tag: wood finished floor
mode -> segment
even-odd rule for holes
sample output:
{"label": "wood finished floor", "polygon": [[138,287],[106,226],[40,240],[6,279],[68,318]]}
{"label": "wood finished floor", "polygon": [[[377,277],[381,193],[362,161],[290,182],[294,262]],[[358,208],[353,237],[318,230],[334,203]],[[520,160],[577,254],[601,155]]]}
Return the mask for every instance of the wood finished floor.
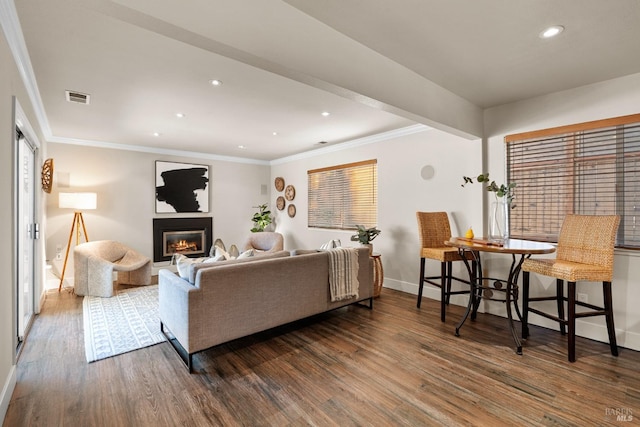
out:
{"label": "wood finished floor", "polygon": [[[640,353],[621,348],[619,358],[610,356],[608,345],[577,338],[577,363],[566,362],[565,338],[556,332],[533,326],[522,356],[515,355],[505,318],[482,314],[464,326],[459,337],[454,337],[454,326],[464,310],[456,306],[449,307],[446,324],[439,321],[438,302],[424,298],[421,310],[415,307],[415,296],[384,288],[372,311],[358,307],[345,308],[211,349],[194,357],[195,373],[190,375],[168,342],[87,365],[83,348],[82,299],[65,292],[48,294],[44,309],[35,322],[17,367],[17,383],[3,426],[308,426],[385,426],[406,425],[553,426],[624,425],[637,423],[640,416]],[[631,411],[633,423],[621,423],[607,410]]]}

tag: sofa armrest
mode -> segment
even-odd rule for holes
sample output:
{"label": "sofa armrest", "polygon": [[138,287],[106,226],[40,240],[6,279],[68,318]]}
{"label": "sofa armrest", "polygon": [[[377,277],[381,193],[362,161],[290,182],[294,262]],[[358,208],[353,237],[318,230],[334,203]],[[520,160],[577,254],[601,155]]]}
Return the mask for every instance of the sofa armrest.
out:
{"label": "sofa armrest", "polygon": [[185,349],[189,352],[189,326],[190,302],[195,296],[201,292],[200,290],[169,270],[161,269],[158,274],[159,294],[159,314],[161,322],[166,325],[171,332],[178,340]]}

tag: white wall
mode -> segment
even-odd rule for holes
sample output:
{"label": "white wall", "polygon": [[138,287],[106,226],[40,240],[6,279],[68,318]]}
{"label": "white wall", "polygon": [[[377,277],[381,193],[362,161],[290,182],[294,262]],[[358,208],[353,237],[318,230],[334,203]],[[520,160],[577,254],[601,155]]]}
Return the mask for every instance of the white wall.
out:
{"label": "white wall", "polygon": [[[488,157],[487,169],[498,182],[504,181],[504,135],[621,116],[640,113],[640,73],[620,78],[490,109],[485,111],[485,129]],[[640,311],[636,310],[640,303],[640,293],[635,282],[640,275],[640,252],[617,250],[614,263],[613,293],[616,333],[619,345],[640,351]],[[576,328],[579,335],[602,341],[608,342],[604,319],[600,317],[579,319]],[[602,300],[602,286],[591,283],[578,285],[581,293],[588,293],[589,302],[600,304]],[[535,295],[556,284],[553,280],[532,275],[531,295]],[[531,323],[557,328],[557,324],[532,314]]]}
{"label": "white wall", "polygon": [[[170,157],[165,155],[54,143],[49,145],[49,156],[55,159],[54,189],[47,199],[48,224],[46,236],[46,254],[58,274],[62,269],[63,261],[55,261],[56,245],[66,248],[73,219],[73,211],[58,208],[58,192],[90,191],[98,193],[98,209],[83,213],[88,235],[91,241],[102,240],[118,240],[153,259],[152,218],[194,217],[213,217],[213,239],[221,238],[228,248],[232,243],[240,246],[249,233],[252,226],[251,217],[255,211],[253,207],[269,201],[269,166],[189,157]],[[179,214],[155,214],[155,164],[157,160],[209,165],[209,213]],[[71,264],[65,273],[65,285],[71,286],[73,277],[73,268]],[[267,194],[261,194],[264,187]],[[156,268],[165,264],[160,262]]]}
{"label": "white wall", "polygon": [[[378,159],[378,227],[383,232],[373,241],[374,251],[382,254],[386,287],[417,293],[419,270],[419,241],[416,216],[417,211],[449,211],[453,235],[463,233],[471,225],[477,230],[482,230],[481,206],[482,190],[480,186],[461,187],[463,175],[480,173],[481,141],[471,141],[436,130],[429,130],[373,143],[362,143],[344,151],[319,150],[317,156],[289,161],[284,159],[273,165],[271,175],[272,188],[275,177],[283,177],[286,184],[293,184],[296,188],[295,204],[297,209],[297,217],[289,218],[285,210],[277,213],[277,230],[285,234],[285,248],[317,248],[328,240],[337,238],[341,240],[343,246],[357,246],[356,242],[349,241],[353,232],[330,231],[307,228],[307,170],[370,159]],[[421,176],[421,169],[428,165],[433,166],[435,173],[432,179],[424,180]],[[429,275],[439,275],[441,270],[438,262],[428,263]],[[430,286],[425,288],[425,295],[439,299],[439,291]],[[272,189],[272,206],[279,193]]]}

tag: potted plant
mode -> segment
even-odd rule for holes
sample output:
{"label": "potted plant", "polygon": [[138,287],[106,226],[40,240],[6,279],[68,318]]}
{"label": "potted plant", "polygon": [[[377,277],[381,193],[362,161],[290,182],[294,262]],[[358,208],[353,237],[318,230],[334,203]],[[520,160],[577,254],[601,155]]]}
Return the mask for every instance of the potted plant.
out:
{"label": "potted plant", "polygon": [[[514,182],[499,185],[494,181],[489,182],[489,173],[484,173],[477,176],[476,181],[479,183],[487,183],[487,191],[494,192],[497,200],[504,198],[506,202],[512,208],[516,207],[513,201],[515,198],[514,189],[518,185]],[[472,177],[463,176],[464,183],[462,185],[463,188],[466,184],[475,183]]]}
{"label": "potted plant", "polygon": [[375,239],[379,235],[381,231],[375,227],[367,228],[362,225],[356,225],[357,229],[357,233],[351,236],[351,241],[355,241],[359,242],[362,246],[368,246],[370,250],[371,255],[373,251],[371,241]]}
{"label": "potted plant", "polygon": [[271,216],[271,212],[267,208],[268,205],[266,203],[261,205],[253,207],[259,210],[253,215],[252,220],[254,226],[251,230],[251,232],[262,232],[271,224],[273,220]]}
{"label": "potted plant", "polygon": [[[514,202],[515,196],[514,192],[517,185],[513,182],[499,185],[494,181],[489,181],[489,173],[484,173],[477,176],[476,181],[479,183],[487,183],[487,191],[495,193],[496,201],[492,203],[489,215],[489,239],[493,241],[502,242],[509,238],[508,221],[508,210],[516,207]],[[464,183],[462,184],[463,188],[467,184],[474,183],[474,178],[463,176]]]}

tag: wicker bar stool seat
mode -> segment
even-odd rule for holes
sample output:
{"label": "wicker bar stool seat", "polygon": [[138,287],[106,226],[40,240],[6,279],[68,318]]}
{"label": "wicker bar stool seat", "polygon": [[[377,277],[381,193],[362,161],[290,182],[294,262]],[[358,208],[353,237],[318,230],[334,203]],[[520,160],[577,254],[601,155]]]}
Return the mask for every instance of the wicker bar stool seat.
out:
{"label": "wicker bar stool seat", "polygon": [[[469,285],[471,281],[453,276],[452,271],[453,262],[464,261],[457,249],[445,246],[444,242],[450,240],[451,236],[450,224],[447,212],[416,212],[421,243],[420,256],[420,274],[417,307],[420,309],[424,285],[425,283],[441,288],[441,320],[445,322],[446,305],[449,304],[451,295],[470,293],[470,289],[452,291],[452,279]],[[439,261],[441,265],[441,272],[439,276],[425,276],[425,263],[427,259]],[[469,253],[467,259],[473,263],[473,257]]]}
{"label": "wicker bar stool seat", "polygon": [[[568,327],[568,361],[575,362],[575,318],[605,315],[611,352],[614,357],[618,355],[614,324],[611,287],[613,272],[614,248],[620,217],[616,215],[567,215],[561,229],[558,242],[556,259],[526,259],[522,265],[523,279],[523,315],[522,334],[523,338],[528,338],[528,313],[531,312],[558,322],[561,334],[565,336]],[[604,308],[576,300],[576,282],[602,282]],[[554,296],[529,297],[530,272],[556,278],[556,291]],[[549,301],[556,301],[557,316],[529,306],[530,302]],[[588,311],[576,311],[576,306],[591,309]],[[567,297],[564,296],[564,281],[567,282]],[[567,306],[567,314],[565,318],[565,302]]]}

